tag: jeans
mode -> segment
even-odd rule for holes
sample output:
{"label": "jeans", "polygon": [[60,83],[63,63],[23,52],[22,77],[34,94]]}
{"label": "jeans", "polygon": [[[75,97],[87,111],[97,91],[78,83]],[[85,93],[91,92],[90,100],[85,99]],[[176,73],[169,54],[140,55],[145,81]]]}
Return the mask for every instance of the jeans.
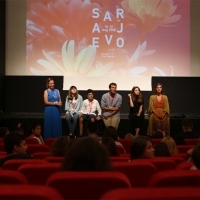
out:
{"label": "jeans", "polygon": [[70,133],[74,134],[75,129],[77,124],[77,122],[79,118],[79,114],[75,113],[72,114],[68,113],[67,112],[66,117],[67,125]]}

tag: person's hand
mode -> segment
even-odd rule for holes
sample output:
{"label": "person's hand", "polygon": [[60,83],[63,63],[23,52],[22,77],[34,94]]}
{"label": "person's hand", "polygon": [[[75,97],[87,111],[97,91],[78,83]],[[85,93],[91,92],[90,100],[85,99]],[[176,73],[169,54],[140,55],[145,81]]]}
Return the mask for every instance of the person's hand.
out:
{"label": "person's hand", "polygon": [[62,102],[57,102],[56,105],[58,106],[62,106]]}
{"label": "person's hand", "polygon": [[79,113],[79,119],[82,115],[82,113]]}
{"label": "person's hand", "polygon": [[103,114],[103,118],[106,119],[109,117],[104,115]]}
{"label": "person's hand", "polygon": [[116,107],[113,107],[112,110],[114,111],[116,111],[120,108]]}
{"label": "person's hand", "polygon": [[128,94],[129,99],[131,96],[131,94]]}
{"label": "person's hand", "polygon": [[138,118],[139,117],[141,113],[137,113]]}

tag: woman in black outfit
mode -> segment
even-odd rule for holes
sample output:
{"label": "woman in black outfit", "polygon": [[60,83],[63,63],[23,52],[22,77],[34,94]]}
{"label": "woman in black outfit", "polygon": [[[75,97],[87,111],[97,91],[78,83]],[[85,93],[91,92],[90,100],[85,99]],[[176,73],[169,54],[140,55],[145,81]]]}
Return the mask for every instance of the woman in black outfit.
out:
{"label": "woman in black outfit", "polygon": [[144,116],[143,104],[144,104],[143,98],[139,87],[138,86],[134,86],[130,94],[128,94],[130,110],[129,115],[129,119],[131,120],[131,124],[135,131],[135,137],[137,137],[139,136],[139,132],[143,122]]}

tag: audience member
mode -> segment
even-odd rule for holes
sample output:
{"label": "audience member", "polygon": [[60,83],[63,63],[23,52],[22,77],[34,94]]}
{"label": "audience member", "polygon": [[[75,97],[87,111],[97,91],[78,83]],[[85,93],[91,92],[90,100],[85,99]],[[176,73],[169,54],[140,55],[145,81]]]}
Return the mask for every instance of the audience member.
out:
{"label": "audience member", "polygon": [[32,159],[33,157],[31,155],[27,154],[26,153],[28,147],[27,147],[25,139],[23,135],[18,133],[11,133],[7,135],[6,135],[4,139],[5,151],[7,152],[7,156],[0,161],[0,166],[2,166],[7,160],[14,159]]}
{"label": "audience member", "polygon": [[88,123],[87,132],[89,137],[98,138],[97,131],[97,126],[96,122],[90,122]]}
{"label": "audience member", "polygon": [[77,141],[72,143],[68,149],[63,161],[62,166],[62,170],[65,171],[112,171],[113,167],[107,149],[100,143],[95,139],[90,137],[84,137],[86,138],[77,139],[73,139]]}
{"label": "audience member", "polygon": [[117,147],[114,140],[112,138],[106,137],[102,139],[102,143],[108,150],[110,156],[119,156],[119,154],[117,148]]}
{"label": "audience member", "polygon": [[36,123],[32,125],[31,130],[31,135],[29,137],[37,139],[38,143],[40,144],[44,144],[44,141],[41,134],[41,125],[38,123]]}
{"label": "audience member", "polygon": [[194,167],[191,168],[193,169],[197,168],[195,169],[200,169],[200,143],[198,143],[195,147],[192,153],[192,160],[194,164]]}
{"label": "audience member", "polygon": [[171,154],[168,147],[166,143],[160,142],[156,144],[154,148],[155,150],[155,157],[167,157],[171,156]]}
{"label": "audience member", "polygon": [[124,139],[133,140],[135,138],[132,134],[128,133],[129,134],[126,134]]}
{"label": "audience member", "polygon": [[4,138],[8,133],[9,135],[9,129],[6,127],[0,127],[0,138]]}
{"label": "audience member", "polygon": [[50,152],[52,156],[64,156],[66,153],[68,143],[69,145],[70,138],[69,138],[65,136],[60,136],[62,137],[57,138],[52,145]]}
{"label": "audience member", "polygon": [[155,151],[153,147],[152,142],[150,138],[145,136],[140,136],[136,138],[135,137],[131,144],[130,151],[130,160],[146,158],[153,158],[154,156],[154,151]]}
{"label": "audience member", "polygon": [[[124,148],[123,145],[119,142],[117,141],[118,137],[118,132],[116,128],[112,126],[108,126],[108,128],[107,126],[102,137],[102,139],[106,137],[112,138],[115,142],[116,145],[119,145],[123,147]],[[124,151],[124,153],[126,153],[125,148]]]}
{"label": "audience member", "polygon": [[182,122],[182,131],[184,132],[182,132],[177,135],[177,137],[183,137],[184,139],[188,138],[187,139],[199,138],[200,136],[200,134],[196,132],[193,131],[193,123],[191,119],[184,119]]}
{"label": "audience member", "polygon": [[166,137],[162,139],[161,142],[166,143],[168,147],[171,154],[174,154],[179,153],[179,152],[176,147],[176,144],[173,138],[169,137]]}

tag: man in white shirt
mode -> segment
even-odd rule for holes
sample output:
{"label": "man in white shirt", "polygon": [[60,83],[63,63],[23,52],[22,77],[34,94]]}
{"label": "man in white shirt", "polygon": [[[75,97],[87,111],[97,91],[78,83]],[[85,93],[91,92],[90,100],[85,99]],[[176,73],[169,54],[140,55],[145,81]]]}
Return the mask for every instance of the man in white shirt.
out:
{"label": "man in white shirt", "polygon": [[86,120],[90,121],[91,122],[95,122],[97,119],[97,121],[101,119],[101,109],[99,104],[97,100],[95,99],[94,98],[94,93],[92,89],[88,89],[87,92],[87,99],[84,100],[82,106],[82,110],[81,108],[79,122],[80,136],[84,135],[83,134],[83,121]]}

